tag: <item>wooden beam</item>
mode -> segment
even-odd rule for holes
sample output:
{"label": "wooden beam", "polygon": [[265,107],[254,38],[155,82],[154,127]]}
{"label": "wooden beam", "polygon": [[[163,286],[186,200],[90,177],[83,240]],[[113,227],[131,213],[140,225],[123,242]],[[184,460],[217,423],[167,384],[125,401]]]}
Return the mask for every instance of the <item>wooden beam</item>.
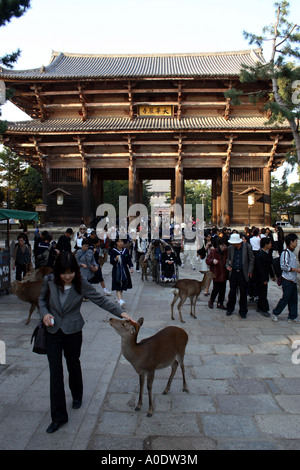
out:
{"label": "wooden beam", "polygon": [[130,120],[132,120],[134,117],[133,100],[133,95],[132,90],[131,83],[132,82],[128,81],[128,96],[130,112],[129,113]]}
{"label": "wooden beam", "polygon": [[46,112],[45,111],[45,104],[43,99],[41,95],[41,87],[39,87],[36,85],[35,85],[31,88],[34,90],[35,98],[36,96],[37,105],[39,112],[39,116],[42,122],[46,120],[47,116]]}
{"label": "wooden beam", "polygon": [[181,80],[178,85],[178,96],[177,113],[177,117],[180,121],[181,118],[181,114],[182,100],[182,87]]}
{"label": "wooden beam", "polygon": [[280,138],[282,138],[281,136],[277,135],[274,137],[273,135],[273,142],[272,149],[270,153],[268,164],[267,163],[266,169],[269,171],[271,171],[273,164],[277,148]]}
{"label": "wooden beam", "polygon": [[[166,93],[178,93],[178,89],[174,88],[132,88],[132,93],[137,94],[143,94]],[[125,89],[85,89],[85,94],[88,95],[106,94],[110,95],[115,94],[122,94],[126,95],[128,93],[128,89],[124,88]],[[215,93],[222,94],[228,90],[228,88],[184,88],[182,91],[185,93]],[[46,91],[41,92],[41,96],[57,96],[61,95],[65,96],[69,95],[70,96],[78,94],[78,90],[58,90],[48,91],[44,90]],[[34,92],[26,92],[16,91],[14,96],[30,96],[34,96]]]}
{"label": "wooden beam", "polygon": [[79,84],[78,86],[79,100],[81,104],[81,109],[82,121],[85,122],[88,116],[87,112],[86,99],[83,92],[82,86]]}

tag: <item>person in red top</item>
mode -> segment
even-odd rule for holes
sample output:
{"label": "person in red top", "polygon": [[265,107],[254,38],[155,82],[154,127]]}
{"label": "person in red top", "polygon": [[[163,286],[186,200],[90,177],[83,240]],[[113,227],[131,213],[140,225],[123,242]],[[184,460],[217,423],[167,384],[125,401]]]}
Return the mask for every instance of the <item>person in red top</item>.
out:
{"label": "person in red top", "polygon": [[213,279],[213,288],[210,299],[208,303],[209,308],[213,308],[214,301],[218,296],[217,308],[221,309],[226,310],[224,303],[226,287],[227,273],[226,265],[227,255],[227,247],[226,240],[222,238],[218,239],[217,247],[212,249],[209,254],[206,260],[207,265],[209,266],[211,271],[215,276]]}

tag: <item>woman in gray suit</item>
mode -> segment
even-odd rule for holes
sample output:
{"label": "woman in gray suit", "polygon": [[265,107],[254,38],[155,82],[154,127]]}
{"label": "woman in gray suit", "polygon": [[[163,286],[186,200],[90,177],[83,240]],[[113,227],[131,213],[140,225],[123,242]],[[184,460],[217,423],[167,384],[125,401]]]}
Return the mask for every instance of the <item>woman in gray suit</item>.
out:
{"label": "woman in gray suit", "polygon": [[51,413],[52,422],[47,429],[48,434],[58,430],[60,426],[68,421],[64,386],[62,352],[65,357],[69,374],[69,384],[73,400],[73,408],[77,410],[81,406],[83,391],[82,375],[80,361],[80,356],[82,340],[82,330],[84,323],[80,310],[83,298],[87,298],[103,309],[108,311],[118,317],[132,320],[128,314],[120,307],[95,290],[91,284],[82,279],[79,266],[74,256],[69,251],[59,254],[54,266],[54,273],[45,277],[39,299],[39,310],[41,318],[46,328],[46,338],[47,354],[50,371],[50,391]]}

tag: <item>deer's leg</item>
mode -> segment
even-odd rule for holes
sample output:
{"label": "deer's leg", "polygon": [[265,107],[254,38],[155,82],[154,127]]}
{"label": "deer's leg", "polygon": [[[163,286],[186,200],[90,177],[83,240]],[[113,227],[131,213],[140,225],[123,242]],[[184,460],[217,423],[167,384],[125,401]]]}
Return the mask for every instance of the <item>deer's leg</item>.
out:
{"label": "deer's leg", "polygon": [[182,319],[181,308],[181,307],[184,303],[187,297],[188,296],[183,296],[185,297],[181,297],[180,301],[177,307],[178,309],[179,317],[181,322],[184,323],[186,322]]}
{"label": "deer's leg", "polygon": [[148,412],[147,417],[151,417],[153,413],[153,405],[152,392],[152,388],[154,377],[154,371],[147,374],[147,385],[149,401],[149,408]]}
{"label": "deer's leg", "polygon": [[195,311],[196,307],[196,303],[198,298],[198,296],[196,296],[194,297],[193,306],[193,315],[191,315],[195,318],[197,318],[196,315]]}
{"label": "deer's leg", "polygon": [[140,374],[139,375],[139,384],[140,382],[139,398],[138,403],[135,409],[135,411],[139,411],[141,407],[142,403],[143,391],[145,376],[145,375],[146,374],[142,373]]}
{"label": "deer's leg", "polygon": [[174,320],[174,314],[173,309],[175,304],[179,297],[179,293],[177,292],[178,293],[174,293],[174,297],[172,302],[171,305],[171,319]]}
{"label": "deer's leg", "polygon": [[183,383],[183,392],[189,393],[188,392],[188,390],[185,378],[185,370],[183,360],[180,364],[182,373]]}
{"label": "deer's leg", "polygon": [[190,315],[193,316],[193,298],[195,297],[191,296],[190,297],[190,304],[191,310],[190,311]]}
{"label": "deer's leg", "polygon": [[164,395],[167,394],[170,389],[171,385],[172,382],[178,366],[178,361],[175,359],[171,366],[171,373],[169,378],[165,389],[163,393]]}
{"label": "deer's leg", "polygon": [[37,306],[35,303],[32,303],[30,308],[28,317],[26,323],[26,325],[29,324],[31,317],[31,316],[33,312]]}

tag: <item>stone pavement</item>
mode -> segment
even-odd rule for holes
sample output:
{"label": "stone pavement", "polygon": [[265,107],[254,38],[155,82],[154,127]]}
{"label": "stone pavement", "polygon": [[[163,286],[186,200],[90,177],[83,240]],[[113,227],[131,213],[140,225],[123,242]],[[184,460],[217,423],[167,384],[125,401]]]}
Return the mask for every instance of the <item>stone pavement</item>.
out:
{"label": "stone pavement", "polygon": [[[144,393],[144,405],[139,412],[134,411],[138,396],[139,382],[136,372],[120,353],[120,338],[107,321],[111,315],[89,302],[83,303],[82,310],[86,322],[83,332],[82,364],[84,384],[84,397],[82,407],[73,411],[65,373],[69,422],[52,435],[44,432],[51,421],[49,406],[49,375],[47,357],[33,354],[30,339],[39,314],[34,313],[30,325],[25,325],[29,306],[12,295],[0,294],[0,340],[6,343],[6,364],[0,365],[0,449],[110,450],[179,450],[268,449],[300,449],[300,364],[298,351],[300,344],[300,324],[287,323],[287,310],[279,318],[279,322],[275,323],[257,313],[255,303],[250,304],[247,319],[241,319],[236,311],[231,317],[226,317],[224,311],[207,309],[208,298],[201,295],[197,305],[197,319],[190,318],[188,302],[182,307],[185,323],[181,324],[176,310],[175,321],[170,320],[170,306],[173,296],[171,287],[158,285],[151,281],[142,283],[139,273],[133,273],[133,289],[124,294],[129,313],[135,318],[144,317],[144,323],[139,334],[140,339],[151,335],[170,324],[182,327],[190,334],[185,357],[186,377],[190,394],[182,393],[181,371],[178,367],[169,395],[162,395],[171,368],[156,372],[153,388],[155,410],[152,418],[146,418],[148,403],[146,386]],[[281,296],[281,289],[271,282],[269,286],[270,304],[273,308]],[[180,268],[180,277],[201,278],[199,272]],[[103,271],[108,289],[111,281],[111,266],[106,262]]]}

